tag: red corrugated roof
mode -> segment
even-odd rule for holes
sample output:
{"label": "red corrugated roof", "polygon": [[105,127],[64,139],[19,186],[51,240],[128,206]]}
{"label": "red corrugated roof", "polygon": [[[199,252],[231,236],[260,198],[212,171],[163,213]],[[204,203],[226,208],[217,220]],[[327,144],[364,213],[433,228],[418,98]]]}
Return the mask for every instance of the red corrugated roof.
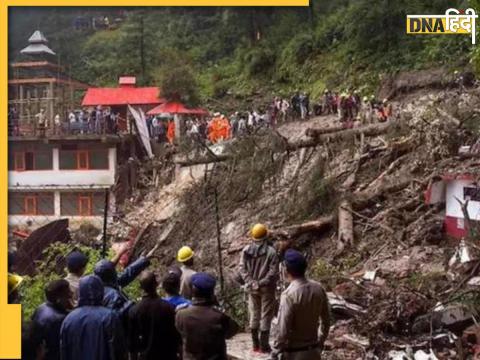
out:
{"label": "red corrugated roof", "polygon": [[176,102],[167,102],[161,104],[154,108],[150,110],[147,114],[156,115],[164,113],[177,114],[189,114],[204,115],[208,115],[208,111],[200,108],[190,109],[186,108],[182,103]]}
{"label": "red corrugated roof", "polygon": [[108,106],[117,105],[128,105],[126,104],[135,105],[159,104],[165,101],[165,100],[159,97],[160,91],[158,87],[122,87],[118,88],[89,88],[86,93],[83,99],[82,106],[89,106],[104,105]]}

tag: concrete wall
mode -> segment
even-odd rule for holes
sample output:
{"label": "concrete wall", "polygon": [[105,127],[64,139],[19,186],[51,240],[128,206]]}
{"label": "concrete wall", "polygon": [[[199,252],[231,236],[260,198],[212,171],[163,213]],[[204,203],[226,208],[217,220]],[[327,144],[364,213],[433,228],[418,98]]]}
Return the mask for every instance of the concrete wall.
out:
{"label": "concrete wall", "polygon": [[117,159],[116,148],[109,148],[109,169],[105,170],[59,170],[59,152],[58,148],[53,148],[53,170],[31,171],[8,171],[9,189],[27,189],[33,187],[49,187],[53,188],[58,187],[87,186],[91,185],[100,186],[109,186],[115,184],[115,178]]}
{"label": "concrete wall", "polygon": [[88,217],[74,216],[58,216],[54,215],[50,216],[40,215],[42,216],[35,216],[10,215],[8,218],[8,226],[18,228],[29,230],[27,231],[32,231],[51,222],[56,220],[68,218],[69,220],[69,229],[75,230],[79,228],[81,224],[87,223],[92,225],[99,229],[101,229],[103,225],[103,216],[92,216]]}
{"label": "concrete wall", "polygon": [[[83,224],[87,223],[92,225],[101,230],[103,226],[103,215],[91,216],[71,216],[61,215],[61,199],[60,192],[76,191],[70,188],[53,191],[54,195],[54,215],[8,215],[8,223],[9,227],[21,228],[30,231],[34,230],[53,221],[68,218],[69,220],[69,225],[70,229],[76,230]],[[111,218],[115,208],[115,199],[114,194],[110,191],[109,200],[109,206],[108,217]],[[98,191],[102,191],[102,189],[97,189]]]}

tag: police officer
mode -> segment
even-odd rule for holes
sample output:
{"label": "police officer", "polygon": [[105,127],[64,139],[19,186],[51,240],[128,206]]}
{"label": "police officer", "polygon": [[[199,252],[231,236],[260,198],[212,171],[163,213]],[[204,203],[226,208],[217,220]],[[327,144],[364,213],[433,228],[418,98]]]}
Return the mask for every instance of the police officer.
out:
{"label": "police officer", "polygon": [[238,332],[239,328],[238,324],[215,306],[215,296],[214,291],[216,283],[216,279],[211,275],[206,273],[195,273],[192,277],[192,284],[193,298],[192,305],[177,311],[176,316],[176,326],[183,339],[183,360],[191,360],[210,359],[227,360],[227,353],[226,340],[232,337]]}
{"label": "police officer", "polygon": [[268,353],[271,351],[269,344],[269,338],[271,322],[274,315],[275,307],[275,295],[276,285],[278,278],[278,257],[274,248],[268,244],[267,239],[268,232],[266,226],[262,224],[256,224],[251,231],[253,242],[245,247],[242,252],[240,267],[240,273],[246,289],[248,293],[248,307],[251,333],[253,346],[253,350],[257,352]]}
{"label": "police officer", "polygon": [[[322,285],[305,277],[307,262],[304,256],[296,250],[289,249],[285,252],[284,259],[285,269],[287,278],[290,283],[287,289],[282,293],[278,315],[273,323],[274,331],[274,348],[271,358],[275,360],[320,360],[323,344],[329,332],[330,322],[328,299]],[[321,328],[321,336],[317,335],[319,327]]]}

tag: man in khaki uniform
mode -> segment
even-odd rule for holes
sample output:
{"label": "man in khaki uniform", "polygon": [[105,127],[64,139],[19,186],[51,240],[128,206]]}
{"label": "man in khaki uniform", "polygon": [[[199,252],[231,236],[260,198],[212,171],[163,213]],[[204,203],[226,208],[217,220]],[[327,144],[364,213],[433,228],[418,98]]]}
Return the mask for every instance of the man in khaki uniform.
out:
{"label": "man in khaki uniform", "polygon": [[191,300],[193,296],[192,289],[192,282],[191,278],[196,272],[193,268],[194,259],[193,261],[194,253],[191,248],[187,246],[182,246],[184,247],[180,248],[177,254],[177,261],[182,264],[181,267],[182,275],[181,273],[180,288],[180,295],[187,299]]}
{"label": "man in khaki uniform", "polygon": [[261,224],[257,224],[251,229],[251,234],[254,241],[243,249],[240,264],[240,273],[248,293],[248,307],[251,332],[254,351],[266,353],[270,352],[269,340],[270,328],[275,309],[275,295],[276,285],[278,278],[278,257],[274,248],[267,243],[267,228]]}
{"label": "man in khaki uniform", "polygon": [[178,310],[176,314],[176,327],[183,339],[183,360],[228,360],[227,351],[226,340],[234,336],[239,330],[238,324],[226,314],[221,311],[213,304],[216,302],[214,292],[216,281],[214,277],[205,273],[196,273],[192,277],[193,300],[191,305]]}
{"label": "man in khaki uniform", "polygon": [[286,274],[290,284],[286,290],[282,293],[278,315],[273,323],[274,333],[274,348],[272,355],[272,360],[320,360],[323,345],[329,331],[330,321],[328,298],[321,284],[305,278],[307,263],[303,255],[295,250],[290,249],[285,252],[284,259]]}

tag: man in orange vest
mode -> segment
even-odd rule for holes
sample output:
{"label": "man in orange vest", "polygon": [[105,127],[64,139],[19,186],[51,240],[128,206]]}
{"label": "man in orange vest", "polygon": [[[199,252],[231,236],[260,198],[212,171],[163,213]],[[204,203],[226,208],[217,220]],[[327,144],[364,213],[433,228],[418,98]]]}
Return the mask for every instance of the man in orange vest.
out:
{"label": "man in orange vest", "polygon": [[174,121],[170,120],[169,119],[167,130],[167,138],[169,142],[170,143],[172,144],[174,140],[175,136],[175,125]]}

